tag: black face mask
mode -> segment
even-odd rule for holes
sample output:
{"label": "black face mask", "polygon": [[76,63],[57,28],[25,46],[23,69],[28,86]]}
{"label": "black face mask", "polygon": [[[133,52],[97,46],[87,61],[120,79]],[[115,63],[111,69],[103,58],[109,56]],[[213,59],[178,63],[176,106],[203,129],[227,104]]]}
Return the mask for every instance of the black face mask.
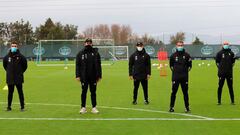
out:
{"label": "black face mask", "polygon": [[88,50],[92,49],[92,46],[91,45],[87,45],[84,47]]}

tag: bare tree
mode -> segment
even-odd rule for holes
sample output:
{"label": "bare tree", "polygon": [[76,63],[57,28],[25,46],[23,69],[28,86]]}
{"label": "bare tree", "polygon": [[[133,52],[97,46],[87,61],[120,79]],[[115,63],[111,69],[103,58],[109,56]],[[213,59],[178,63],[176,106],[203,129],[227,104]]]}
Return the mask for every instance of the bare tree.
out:
{"label": "bare tree", "polygon": [[84,37],[86,38],[90,37],[91,38],[105,39],[109,39],[112,38],[116,44],[124,44],[128,43],[130,39],[132,34],[132,30],[130,26],[128,25],[121,25],[115,24],[111,25],[111,29],[107,24],[101,24],[93,27],[89,27],[84,30],[83,33]]}
{"label": "bare tree", "polygon": [[94,33],[96,36],[96,38],[103,39],[107,39],[111,38],[111,32],[108,25],[106,24],[98,24],[100,25],[96,25],[94,28]]}
{"label": "bare tree", "polygon": [[170,38],[170,42],[171,44],[175,44],[179,41],[184,41],[185,39],[185,33],[183,32],[177,32],[176,35],[172,35]]}
{"label": "bare tree", "polygon": [[115,44],[120,44],[120,36],[121,26],[118,24],[113,24],[111,27],[111,31],[112,37],[114,40]]}
{"label": "bare tree", "polygon": [[120,37],[120,42],[121,44],[125,44],[128,43],[129,40],[131,36],[132,32],[132,30],[130,26],[128,25],[122,25],[121,28],[120,35],[119,33]]}
{"label": "bare tree", "polygon": [[85,38],[95,38],[94,32],[94,28],[93,27],[90,27],[86,28],[83,32],[84,39]]}
{"label": "bare tree", "polygon": [[156,41],[153,37],[149,36],[146,32],[142,37],[142,42],[145,44],[156,44]]}
{"label": "bare tree", "polygon": [[205,42],[201,41],[197,36],[194,41],[193,40],[192,45],[204,45],[204,43]]}
{"label": "bare tree", "polygon": [[10,34],[11,34],[9,29],[9,25],[10,24],[6,23],[2,22],[4,23],[0,23],[0,45],[4,44],[4,43],[10,39]]}

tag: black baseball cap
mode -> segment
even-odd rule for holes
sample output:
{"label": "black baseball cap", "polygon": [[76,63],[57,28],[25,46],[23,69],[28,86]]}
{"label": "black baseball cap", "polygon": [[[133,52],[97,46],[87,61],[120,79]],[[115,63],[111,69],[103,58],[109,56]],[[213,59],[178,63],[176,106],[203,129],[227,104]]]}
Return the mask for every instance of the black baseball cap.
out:
{"label": "black baseball cap", "polygon": [[138,46],[143,46],[143,43],[141,42],[139,42],[135,45]]}

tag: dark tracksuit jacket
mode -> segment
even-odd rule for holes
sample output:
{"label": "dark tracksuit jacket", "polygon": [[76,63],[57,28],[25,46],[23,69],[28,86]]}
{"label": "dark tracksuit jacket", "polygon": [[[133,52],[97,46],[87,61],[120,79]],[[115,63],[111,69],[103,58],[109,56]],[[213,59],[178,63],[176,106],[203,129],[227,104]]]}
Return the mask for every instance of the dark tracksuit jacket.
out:
{"label": "dark tracksuit jacket", "polygon": [[129,76],[133,76],[134,79],[139,80],[147,79],[147,75],[151,75],[151,64],[150,57],[146,52],[144,48],[141,52],[137,51],[136,51],[130,56],[129,61]]}
{"label": "dark tracksuit jacket", "polygon": [[233,66],[235,62],[235,60],[234,53],[230,50],[232,49],[223,49],[217,53],[216,58],[216,62],[218,69],[218,76],[221,77],[232,77],[233,73]]}
{"label": "dark tracksuit jacket", "polygon": [[92,81],[90,82],[95,82],[100,78],[102,78],[101,58],[96,48],[88,48],[86,47],[78,53],[76,59],[76,78],[80,76],[81,82],[87,82]]}
{"label": "dark tracksuit jacket", "polygon": [[3,62],[3,66],[6,72],[6,83],[9,85],[21,84],[24,83],[24,75],[23,75],[27,68],[27,61],[25,57],[21,54],[19,50],[18,49],[16,53],[12,53],[10,52],[4,57]]}
{"label": "dark tracksuit jacket", "polygon": [[181,52],[177,51],[170,56],[170,67],[172,71],[172,81],[182,80],[186,80],[187,82],[188,78],[188,73],[189,71],[192,67],[192,62],[191,58],[189,54],[184,50]]}

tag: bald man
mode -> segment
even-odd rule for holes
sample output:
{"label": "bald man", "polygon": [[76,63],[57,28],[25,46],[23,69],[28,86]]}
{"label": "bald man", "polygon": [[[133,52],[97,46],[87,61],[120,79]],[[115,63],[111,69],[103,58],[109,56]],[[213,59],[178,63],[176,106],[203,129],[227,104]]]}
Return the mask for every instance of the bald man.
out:
{"label": "bald man", "polygon": [[234,101],[233,83],[233,67],[235,62],[235,58],[234,54],[231,50],[229,46],[229,42],[225,41],[224,42],[222,46],[222,50],[217,53],[216,58],[216,64],[218,68],[219,85],[218,88],[218,105],[221,105],[221,101],[222,89],[224,84],[225,78],[227,81],[227,83],[229,90],[231,100],[231,104],[233,105],[235,104]]}

